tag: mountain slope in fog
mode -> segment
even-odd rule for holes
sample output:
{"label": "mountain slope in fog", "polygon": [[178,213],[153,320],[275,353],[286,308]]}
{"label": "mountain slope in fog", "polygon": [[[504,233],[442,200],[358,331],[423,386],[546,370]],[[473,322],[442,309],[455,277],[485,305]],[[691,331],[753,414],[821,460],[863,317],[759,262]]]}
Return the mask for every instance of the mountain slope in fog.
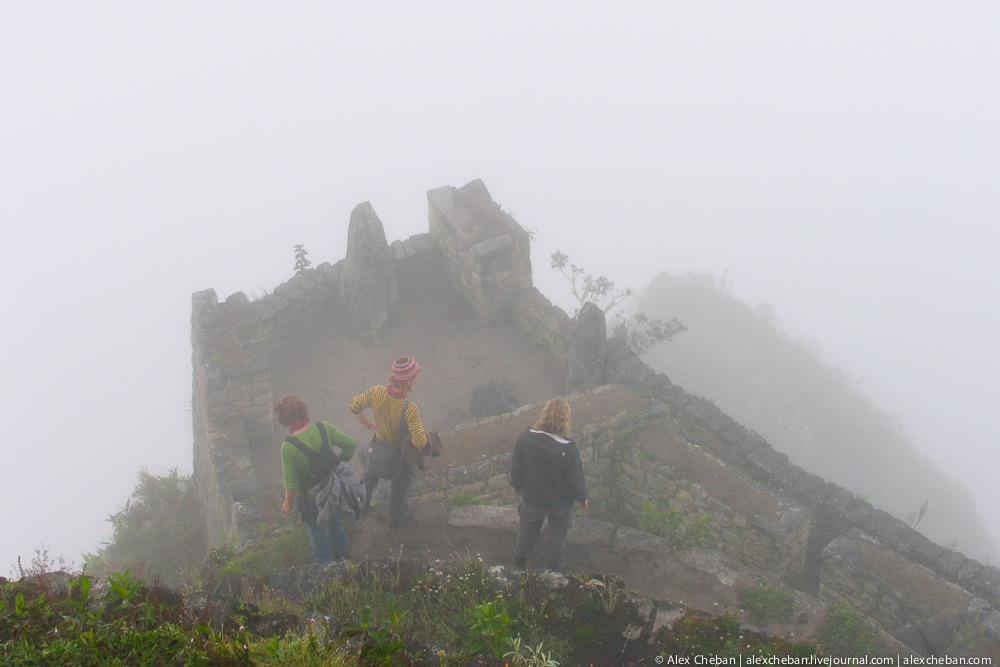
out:
{"label": "mountain slope in fog", "polygon": [[721,409],[748,428],[752,428],[801,467],[867,498],[875,505],[908,522],[937,543],[953,546],[969,556],[983,558],[996,550],[976,513],[970,492],[915,450],[908,434],[892,416],[875,406],[848,374],[823,362],[815,345],[791,339],[777,327],[775,315],[766,305],[754,308],[731,296],[712,275],[690,275],[684,279],[664,273],[653,280],[637,302],[638,309],[654,317],[678,316],[689,329],[671,343],[658,345],[644,356],[645,362],[691,392],[713,400]]}

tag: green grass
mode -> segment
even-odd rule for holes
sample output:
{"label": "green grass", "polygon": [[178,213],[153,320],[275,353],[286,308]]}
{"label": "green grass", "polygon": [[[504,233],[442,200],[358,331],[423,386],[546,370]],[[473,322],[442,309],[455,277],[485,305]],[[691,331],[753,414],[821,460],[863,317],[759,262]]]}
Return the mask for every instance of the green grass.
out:
{"label": "green grass", "polygon": [[[275,665],[339,666],[412,664],[422,645],[435,645],[441,665],[463,665],[476,655],[517,665],[551,665],[594,661],[598,664],[616,664],[622,657],[622,630],[641,621],[636,606],[612,576],[599,584],[570,577],[555,588],[544,573],[524,574],[489,566],[476,557],[453,562],[435,561],[426,566],[407,558],[351,565],[307,601],[295,601],[265,589],[242,593],[230,619],[215,619],[211,626],[198,624],[180,597],[146,585],[129,571],[111,575],[108,586],[98,586],[85,574],[76,575],[67,594],[47,590],[42,576],[0,586],[0,665],[217,665],[226,666]],[[816,645],[792,643],[743,631],[730,613],[717,620],[688,615],[674,626],[673,633],[631,644],[642,655],[629,657],[650,662],[657,651],[689,655],[702,654],[733,655],[749,651],[762,655],[812,655]],[[221,571],[256,571],[289,548],[288,540],[303,538],[301,531],[280,534],[229,561]],[[257,622],[275,611],[291,617],[288,632],[274,636],[257,635],[247,628],[273,627]],[[220,560],[227,552],[219,550],[213,556]]]}
{"label": "green grass", "polygon": [[773,620],[785,622],[789,621],[795,609],[795,598],[794,594],[771,584],[763,583],[755,587],[742,590],[740,594],[740,604],[748,613],[753,621],[760,624]]}
{"label": "green grass", "polygon": [[262,576],[273,570],[307,564],[313,561],[310,540],[305,530],[295,529],[271,535],[257,543],[254,548],[234,556],[223,569],[222,573],[241,573]]}
{"label": "green grass", "polygon": [[825,651],[835,656],[850,657],[858,657],[866,655],[880,655],[886,652],[886,647],[876,632],[861,616],[857,609],[847,604],[834,605],[829,611],[820,637]]}

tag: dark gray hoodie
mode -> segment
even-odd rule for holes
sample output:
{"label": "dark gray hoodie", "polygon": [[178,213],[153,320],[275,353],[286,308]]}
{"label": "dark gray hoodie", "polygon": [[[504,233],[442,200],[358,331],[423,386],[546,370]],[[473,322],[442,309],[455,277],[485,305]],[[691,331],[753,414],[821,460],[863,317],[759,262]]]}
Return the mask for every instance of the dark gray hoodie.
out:
{"label": "dark gray hoodie", "polygon": [[563,509],[575,500],[582,503],[588,499],[582,465],[577,446],[572,440],[566,440],[541,431],[526,429],[518,439],[512,455],[510,476],[512,486],[520,491],[525,501],[537,507],[557,509]]}

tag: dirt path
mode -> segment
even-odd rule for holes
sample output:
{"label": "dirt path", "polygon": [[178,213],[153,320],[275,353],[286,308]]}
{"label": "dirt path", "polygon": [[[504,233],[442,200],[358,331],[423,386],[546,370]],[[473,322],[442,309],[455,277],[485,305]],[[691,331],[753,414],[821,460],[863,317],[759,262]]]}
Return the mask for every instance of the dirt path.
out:
{"label": "dirt path", "polygon": [[[448,523],[450,507],[439,503],[423,503],[415,506],[414,520],[402,528],[389,530],[386,507],[376,507],[371,514],[363,519],[356,530],[351,530],[352,560],[408,557],[427,562],[436,559],[450,560],[479,557],[487,564],[510,565],[515,531],[471,526],[455,526]],[[738,585],[721,583],[717,577],[693,567],[677,557],[658,555],[621,555],[608,546],[576,545],[571,543],[567,547],[564,566],[567,572],[578,574],[595,573],[613,574],[623,579],[626,586],[656,600],[682,601],[691,608],[709,610],[738,606]],[[538,553],[545,545],[541,542],[536,549]],[[539,556],[537,567],[542,567]]]}

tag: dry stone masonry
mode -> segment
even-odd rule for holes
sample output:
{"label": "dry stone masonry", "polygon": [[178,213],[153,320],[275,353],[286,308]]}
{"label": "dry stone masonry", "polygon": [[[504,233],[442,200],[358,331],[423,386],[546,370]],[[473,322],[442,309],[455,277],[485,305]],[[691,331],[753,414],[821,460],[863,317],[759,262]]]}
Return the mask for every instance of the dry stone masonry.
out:
{"label": "dry stone masonry", "polygon": [[[429,191],[429,232],[387,244],[380,220],[368,203],[360,204],[351,215],[347,259],[306,270],[257,300],[238,292],[221,303],[213,290],[197,292],[192,300],[194,455],[195,477],[212,544],[246,540],[252,533],[242,499],[271,482],[257,478],[255,456],[278,439],[271,414],[273,399],[268,358],[290,338],[283,321],[318,313],[344,318],[361,339],[374,340],[391,323],[398,296],[397,280],[413,280],[427,262],[443,262],[453,285],[480,321],[510,320],[568,369],[572,392],[570,401],[626,389],[643,398],[643,407],[582,428],[578,435],[592,500],[603,516],[667,522],[682,535],[696,535],[740,564],[826,600],[852,604],[913,650],[930,656],[946,652],[971,626],[1000,642],[1000,571],[928,540],[910,526],[848,491],[800,468],[753,431],[735,422],[708,400],[689,394],[644,364],[620,337],[607,339],[603,313],[590,304],[573,320],[532,286],[528,233],[493,201],[481,180],[460,188],[444,187]],[[509,452],[446,470],[431,470],[413,482],[415,500],[444,500],[457,497],[498,508],[494,521],[509,521],[515,500],[508,483]],[[587,533],[589,540],[627,540],[628,548],[654,555],[678,549],[672,540],[605,523]],[[536,404],[456,427],[445,437],[511,420],[527,421],[539,411]],[[645,445],[653,431],[657,442],[670,442],[670,451]],[[366,307],[355,311],[344,304],[361,301]]]}

